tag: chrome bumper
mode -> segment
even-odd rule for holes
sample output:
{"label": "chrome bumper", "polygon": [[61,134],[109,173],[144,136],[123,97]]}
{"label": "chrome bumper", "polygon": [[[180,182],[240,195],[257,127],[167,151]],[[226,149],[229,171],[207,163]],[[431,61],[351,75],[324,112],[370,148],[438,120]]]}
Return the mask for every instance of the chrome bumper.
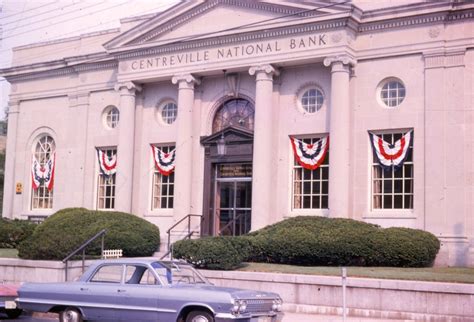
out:
{"label": "chrome bumper", "polygon": [[242,315],[236,316],[232,314],[228,313],[220,313],[216,314],[215,318],[215,322],[226,322],[230,321],[243,322],[281,322],[283,318],[284,314],[281,312],[278,313],[273,315],[252,316],[248,316]]}

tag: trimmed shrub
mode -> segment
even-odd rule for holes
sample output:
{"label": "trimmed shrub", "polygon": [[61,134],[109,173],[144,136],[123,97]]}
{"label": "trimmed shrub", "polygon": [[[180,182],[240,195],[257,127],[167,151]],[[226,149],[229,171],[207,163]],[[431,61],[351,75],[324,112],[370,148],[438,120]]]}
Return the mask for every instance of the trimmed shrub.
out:
{"label": "trimmed shrub", "polygon": [[[122,249],[125,257],[150,256],[159,248],[160,236],[158,228],[149,222],[134,215],[120,212],[109,212],[88,210],[84,208],[68,208],[59,211],[48,218],[42,224],[37,227],[32,236],[21,243],[18,248],[19,252],[19,257],[29,259],[61,260],[90,238],[103,229],[107,230],[105,237],[105,247],[111,249]],[[100,255],[101,238],[86,247],[86,255]]]}
{"label": "trimmed shrub", "polygon": [[199,268],[222,270],[229,270],[238,267],[244,259],[249,256],[250,244],[248,240],[239,238],[227,237],[209,237],[195,240],[182,240],[173,244],[173,256],[178,259],[183,259]]}
{"label": "trimmed shrub", "polygon": [[288,219],[244,236],[236,237],[212,237],[195,240],[180,241],[174,244],[174,257],[184,259],[200,268],[217,269],[231,269],[237,267],[243,261],[248,261],[300,265],[325,266],[381,266],[404,267],[424,267],[432,264],[440,247],[440,242],[433,234],[420,230],[405,228],[392,228],[384,229],[376,225],[350,219],[307,216],[301,216]]}
{"label": "trimmed shrub", "polygon": [[15,248],[24,240],[32,235],[34,230],[37,225],[29,221],[25,220],[19,220],[17,219],[13,220],[9,220],[0,218],[0,248]]}
{"label": "trimmed shrub", "polygon": [[252,247],[251,256],[246,259],[250,261],[304,265],[338,265],[416,267],[428,266],[432,264],[440,246],[439,240],[429,232],[406,228],[392,228],[384,229],[379,226],[349,219],[301,216],[288,219],[276,224],[264,228],[249,235]]}

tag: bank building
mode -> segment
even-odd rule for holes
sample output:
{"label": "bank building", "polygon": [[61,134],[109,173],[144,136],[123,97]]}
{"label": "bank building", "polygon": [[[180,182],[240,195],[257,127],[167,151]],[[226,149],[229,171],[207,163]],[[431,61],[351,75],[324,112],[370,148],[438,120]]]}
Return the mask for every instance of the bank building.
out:
{"label": "bank building", "polygon": [[311,1],[257,1],[213,0],[181,2],[160,13],[122,19],[120,28],[15,48],[12,66],[0,71],[11,85],[8,113],[8,129],[3,217],[40,220],[67,206],[130,212],[157,225],[162,233],[162,247],[167,247],[166,232],[173,224],[172,241],[186,235],[188,221],[197,236],[240,235],[293,216],[303,215],[350,218],[389,227],[398,226],[428,230],[441,239],[442,247],[437,262],[446,265],[474,265],[474,121],[473,98],[474,36],[474,3],[467,1],[443,1],[402,4],[367,10],[351,2]]}

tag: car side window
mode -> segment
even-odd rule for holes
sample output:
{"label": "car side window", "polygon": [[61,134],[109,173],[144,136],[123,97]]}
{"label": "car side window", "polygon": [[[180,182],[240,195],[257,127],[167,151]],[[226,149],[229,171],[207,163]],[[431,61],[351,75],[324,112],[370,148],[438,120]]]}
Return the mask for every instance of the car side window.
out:
{"label": "car side window", "polygon": [[90,280],[90,282],[107,283],[121,283],[123,267],[122,265],[106,265],[101,267],[95,272],[95,273]]}
{"label": "car side window", "polygon": [[157,280],[151,271],[147,267],[138,265],[127,265],[125,273],[125,283],[128,284],[153,285],[158,284]]}

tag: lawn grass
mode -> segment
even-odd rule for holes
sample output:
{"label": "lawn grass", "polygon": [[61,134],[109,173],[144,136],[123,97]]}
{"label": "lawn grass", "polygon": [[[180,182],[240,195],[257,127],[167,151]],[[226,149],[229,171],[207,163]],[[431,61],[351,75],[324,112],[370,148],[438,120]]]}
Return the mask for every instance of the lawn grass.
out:
{"label": "lawn grass", "polygon": [[0,248],[0,258],[17,258],[18,256],[18,252],[16,249],[4,248]]}
{"label": "lawn grass", "polygon": [[[474,268],[450,267],[409,268],[383,267],[347,267],[347,273],[348,277],[357,277],[389,279],[427,281],[465,283],[474,284]],[[341,276],[341,267],[314,267],[274,264],[258,263],[246,263],[238,270],[243,271],[268,272],[273,272],[293,274],[319,275],[332,276]]]}

